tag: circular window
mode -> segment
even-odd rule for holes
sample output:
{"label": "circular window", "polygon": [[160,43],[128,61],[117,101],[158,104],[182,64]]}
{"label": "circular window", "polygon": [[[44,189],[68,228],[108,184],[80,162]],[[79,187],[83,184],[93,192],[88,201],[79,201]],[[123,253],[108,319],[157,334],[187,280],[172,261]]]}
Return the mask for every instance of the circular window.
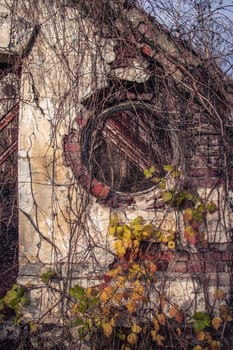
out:
{"label": "circular window", "polygon": [[146,179],[144,175],[144,170],[149,168],[154,165],[156,169],[155,175],[159,177],[164,175],[163,168],[164,164],[171,164],[173,159],[169,128],[167,124],[166,116],[158,113],[151,104],[136,101],[132,102],[127,101],[107,109],[98,116],[91,118],[82,132],[82,160],[91,177],[96,179],[100,182],[106,184],[113,192],[128,193],[133,193],[145,190],[153,186],[153,183]]}

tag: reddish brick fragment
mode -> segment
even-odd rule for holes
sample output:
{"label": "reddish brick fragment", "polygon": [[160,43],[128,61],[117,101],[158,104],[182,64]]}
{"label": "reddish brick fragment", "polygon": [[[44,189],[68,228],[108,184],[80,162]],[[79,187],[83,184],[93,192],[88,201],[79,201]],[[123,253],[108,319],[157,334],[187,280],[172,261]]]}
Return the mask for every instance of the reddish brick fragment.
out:
{"label": "reddish brick fragment", "polygon": [[148,44],[146,44],[141,48],[142,54],[143,52],[146,56],[153,57],[155,53],[155,52]]}

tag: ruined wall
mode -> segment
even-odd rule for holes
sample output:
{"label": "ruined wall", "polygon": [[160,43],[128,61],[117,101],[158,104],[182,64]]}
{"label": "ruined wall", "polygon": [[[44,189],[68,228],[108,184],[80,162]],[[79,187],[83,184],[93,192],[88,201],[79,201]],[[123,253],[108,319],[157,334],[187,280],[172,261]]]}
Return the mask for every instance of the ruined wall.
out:
{"label": "ruined wall", "polygon": [[[222,110],[221,119],[227,115],[225,105],[219,109],[217,101],[212,111],[213,100],[204,111],[201,93],[196,94],[187,85],[188,78],[182,66],[191,66],[195,72],[201,61],[189,52],[182,56],[181,47],[156,25],[152,28],[146,16],[134,9],[124,9],[122,17],[115,19],[115,27],[106,23],[98,27],[87,13],[82,13],[78,7],[64,6],[54,1],[50,6],[44,6],[43,1],[32,7],[25,2],[18,8],[33,35],[33,43],[23,57],[21,83],[18,160],[20,269],[18,282],[28,288],[31,301],[24,314],[26,320],[38,320],[44,322],[57,322],[61,315],[67,318],[69,287],[77,283],[87,286],[100,283],[101,278],[115,258],[112,239],[108,236],[109,219],[115,212],[122,221],[127,222],[139,216],[165,232],[180,232],[176,250],[153,250],[159,267],[157,287],[158,294],[165,293],[167,298],[186,310],[202,309],[209,303],[216,288],[220,287],[229,295],[231,282],[230,266],[231,254],[230,239],[231,215],[228,209],[225,180],[226,168],[226,158],[219,160],[221,152],[220,141],[222,137],[221,123],[209,123]],[[161,203],[162,190],[153,184],[146,184],[142,192],[138,186],[136,190],[122,191],[104,183],[103,176],[97,179],[93,176],[90,149],[95,146],[95,132],[100,125],[108,132],[107,124],[115,121],[122,110],[132,113],[125,116],[124,130],[132,127],[133,112],[143,120],[149,115],[152,120],[156,119],[158,130],[170,145],[165,149],[166,143],[159,139],[161,163],[176,166],[181,173],[179,186],[183,186],[200,195],[204,202],[214,201],[218,209],[213,215],[207,214],[202,230],[206,244],[200,248],[188,243],[183,234],[184,223],[182,210]],[[124,153],[128,146],[133,157],[139,156],[138,166],[141,172],[151,165],[156,153],[149,155],[132,140],[125,146]],[[121,129],[111,140],[117,150],[127,137]],[[50,269],[56,272],[56,278],[47,285],[39,276]],[[214,130],[216,135],[212,137],[211,148],[206,142],[207,134]],[[147,129],[140,134],[143,144],[148,145]],[[188,92],[193,102],[186,105],[185,97]],[[89,135],[89,143],[82,141],[86,131]],[[220,176],[211,170],[222,169]],[[164,123],[169,127],[162,133]],[[37,35],[32,30],[39,27]],[[143,181],[139,175],[137,182]],[[171,185],[165,184],[168,191]]]}

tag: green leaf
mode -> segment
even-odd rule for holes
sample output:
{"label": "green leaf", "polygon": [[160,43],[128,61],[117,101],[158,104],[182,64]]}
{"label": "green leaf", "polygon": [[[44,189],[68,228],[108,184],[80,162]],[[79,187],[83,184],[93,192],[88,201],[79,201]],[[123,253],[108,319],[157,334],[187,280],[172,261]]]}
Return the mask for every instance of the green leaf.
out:
{"label": "green leaf", "polygon": [[163,166],[164,171],[168,172],[172,172],[174,170],[174,166],[173,166],[169,164]]}
{"label": "green leaf", "polygon": [[189,201],[193,200],[194,198],[192,194],[187,192],[187,194],[186,192],[184,198],[185,196],[185,200],[186,199]]}
{"label": "green leaf", "polygon": [[155,172],[156,170],[157,169],[153,166],[152,165],[149,169],[149,171],[151,174]]}
{"label": "green leaf", "polygon": [[3,311],[5,307],[5,305],[4,298],[1,298],[0,301],[0,311]]}
{"label": "green leaf", "polygon": [[215,203],[211,202],[207,203],[207,204],[206,208],[208,212],[208,213],[212,214],[217,211],[217,207]]}
{"label": "green leaf", "polygon": [[180,173],[178,170],[175,170],[171,172],[171,177],[175,179],[179,178],[181,174]]}
{"label": "green leaf", "polygon": [[144,175],[146,179],[148,179],[152,177],[152,175],[149,170],[144,169],[146,170],[144,170]]}
{"label": "green leaf", "polygon": [[155,177],[154,177],[150,180],[155,183],[159,183],[161,180],[161,178]]}
{"label": "green leaf", "polygon": [[196,210],[197,210],[198,213],[202,213],[202,214],[206,212],[206,209],[204,204],[202,203],[203,204],[199,204]]}
{"label": "green leaf", "polygon": [[183,202],[186,198],[186,196],[185,192],[181,192],[177,195],[176,200],[176,204],[178,208],[180,207]]}
{"label": "green leaf", "polygon": [[83,318],[79,317],[77,317],[74,321],[74,326],[80,326],[84,324],[84,322]]}
{"label": "green leaf", "polygon": [[110,221],[110,226],[117,226],[119,222],[119,221],[118,217],[116,213],[114,213],[111,218]]}
{"label": "green leaf", "polygon": [[163,190],[166,189],[166,180],[163,178],[162,178],[158,186],[159,188]]}
{"label": "green leaf", "polygon": [[171,201],[173,197],[173,196],[172,192],[168,191],[166,191],[162,193],[162,198],[164,203],[166,203],[171,202]]}
{"label": "green leaf", "polygon": [[11,290],[7,292],[4,298],[4,301],[7,306],[13,309],[14,309],[14,308],[17,304],[18,303],[20,302],[20,298],[17,295],[17,291],[13,290]]}
{"label": "green leaf", "polygon": [[114,226],[110,226],[109,229],[109,233],[110,235],[114,235],[115,233],[116,227]]}
{"label": "green leaf", "polygon": [[133,221],[132,221],[130,225],[133,226],[139,224],[141,224],[143,220],[141,216],[136,217]]}
{"label": "green leaf", "polygon": [[78,311],[84,314],[86,312],[88,308],[88,303],[84,301],[79,304],[77,306]]}
{"label": "green leaf", "polygon": [[71,296],[75,297],[78,300],[82,300],[85,295],[85,289],[82,287],[78,285],[75,286],[69,289],[71,290],[69,291]]}
{"label": "green leaf", "polygon": [[201,311],[197,311],[199,312],[195,312],[194,316],[193,314],[193,319],[198,320],[203,320],[204,318],[205,313]]}
{"label": "green leaf", "polygon": [[20,303],[23,305],[27,305],[29,302],[29,298],[26,296],[22,296],[20,300]]}
{"label": "green leaf", "polygon": [[204,318],[204,322],[205,326],[209,327],[211,324],[211,320],[209,314],[205,313]]}
{"label": "green leaf", "polygon": [[204,320],[196,320],[193,324],[194,329],[196,333],[197,333],[205,329],[206,327],[203,321]]}

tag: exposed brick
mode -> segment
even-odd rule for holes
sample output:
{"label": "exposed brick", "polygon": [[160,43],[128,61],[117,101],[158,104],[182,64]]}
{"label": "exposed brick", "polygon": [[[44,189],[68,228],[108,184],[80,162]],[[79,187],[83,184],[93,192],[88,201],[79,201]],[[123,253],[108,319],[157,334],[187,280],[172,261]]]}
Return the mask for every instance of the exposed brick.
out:
{"label": "exposed brick", "polygon": [[84,175],[80,176],[78,180],[79,182],[84,188],[89,189],[91,185],[92,181],[92,180],[89,174],[88,175]]}
{"label": "exposed brick", "polygon": [[228,243],[210,243],[209,246],[210,244],[210,249],[212,250],[216,250],[220,252],[221,251],[225,252],[226,251],[229,249],[231,249],[230,244]]}
{"label": "exposed brick", "polygon": [[182,252],[178,251],[180,252],[174,252],[173,255],[175,260],[180,261],[188,261],[189,259],[189,254],[186,252]]}
{"label": "exposed brick", "polygon": [[168,271],[171,272],[186,273],[187,271],[187,263],[184,261],[180,261],[173,263],[170,265],[169,264]]}
{"label": "exposed brick", "polygon": [[230,286],[231,284],[230,274],[225,272],[226,273],[219,273],[218,276],[218,281],[220,286]]}
{"label": "exposed brick", "polygon": [[200,260],[198,261],[189,261],[188,264],[188,272],[193,273],[199,273],[203,272],[204,268],[204,267]]}
{"label": "exposed brick", "polygon": [[103,192],[105,185],[101,183],[96,183],[92,188],[92,194],[97,197],[100,197],[98,196],[102,193],[100,192]]}
{"label": "exposed brick", "polygon": [[233,259],[233,253],[230,251],[226,251],[221,253],[221,257],[220,260],[223,261],[232,261]]}
{"label": "exposed brick", "polygon": [[218,271],[217,268],[217,264],[213,261],[205,261],[205,272],[210,273],[210,272],[214,272]]}
{"label": "exposed brick", "polygon": [[217,251],[209,251],[205,252],[203,257],[205,260],[212,261],[219,261],[223,260],[221,258],[221,253]]}
{"label": "exposed brick", "polygon": [[168,267],[168,261],[161,260],[157,260],[159,261],[156,261],[157,270],[160,271],[167,271]]}
{"label": "exposed brick", "polygon": [[74,142],[72,143],[66,143],[65,146],[65,151],[68,152],[80,152],[80,145],[79,147],[78,143]]}
{"label": "exposed brick", "polygon": [[101,191],[101,192],[98,197],[100,200],[104,200],[108,197],[110,190],[111,189],[107,186],[104,186]]}
{"label": "exposed brick", "polygon": [[167,261],[172,261],[170,260],[174,261],[174,256],[172,252],[170,251],[159,251],[157,254],[157,259]]}

